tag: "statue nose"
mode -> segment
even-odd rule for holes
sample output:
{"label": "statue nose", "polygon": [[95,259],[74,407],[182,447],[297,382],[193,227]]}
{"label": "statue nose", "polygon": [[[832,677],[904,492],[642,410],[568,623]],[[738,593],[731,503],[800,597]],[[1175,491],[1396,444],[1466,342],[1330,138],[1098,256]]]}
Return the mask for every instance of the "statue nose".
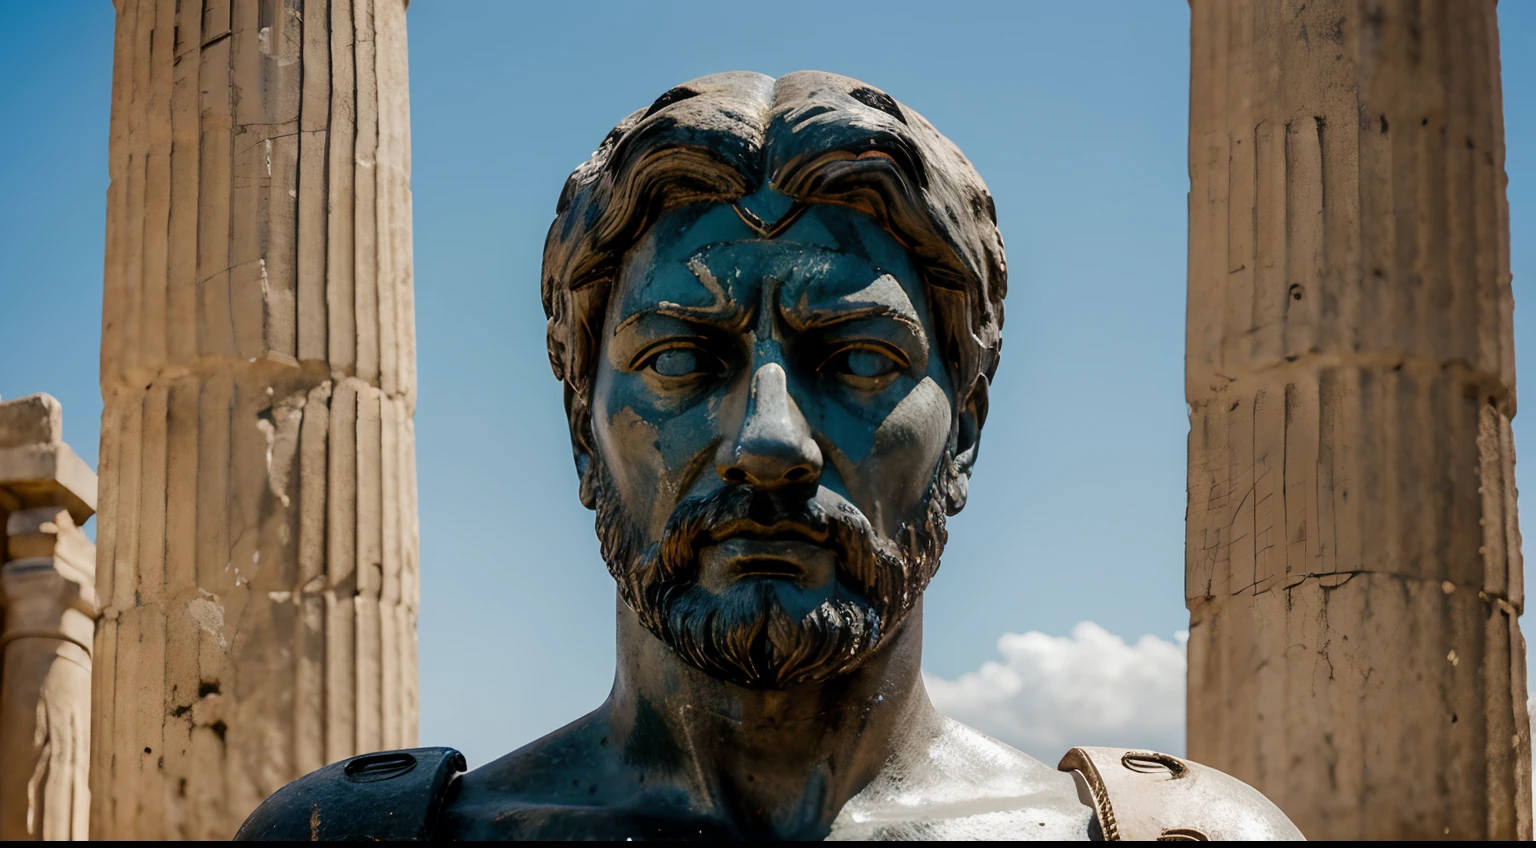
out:
{"label": "statue nose", "polygon": [[718,474],[726,483],[745,484],[768,489],[795,484],[817,483],[822,470],[822,454],[811,434],[809,425],[788,391],[786,374],[779,363],[768,363],[759,368],[752,377],[745,416],[736,439],[732,442],[722,442],[716,464]]}

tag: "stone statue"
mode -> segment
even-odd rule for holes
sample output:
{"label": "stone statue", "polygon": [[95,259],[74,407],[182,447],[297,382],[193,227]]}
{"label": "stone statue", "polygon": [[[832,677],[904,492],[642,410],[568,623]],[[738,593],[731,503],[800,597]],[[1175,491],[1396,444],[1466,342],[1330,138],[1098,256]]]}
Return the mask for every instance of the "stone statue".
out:
{"label": "stone statue", "polygon": [[551,365],[562,382],[582,502],[594,511],[604,559],[618,586],[618,664],[611,696],[592,713],[474,772],[452,748],[370,754],[333,764],[277,792],[241,828],[240,838],[871,839],[1300,838],[1286,817],[1252,788],[1219,772],[1156,752],[1075,748],[1054,768],[936,713],[921,682],[922,593],[940,564],[947,518],[964,508],[1001,344],[1006,268],[991,195],[969,161],[922,117],[875,88],[838,75],[804,71],[776,79],[737,71],[679,85],[621,122],[565,184],[545,247],[542,284]]}

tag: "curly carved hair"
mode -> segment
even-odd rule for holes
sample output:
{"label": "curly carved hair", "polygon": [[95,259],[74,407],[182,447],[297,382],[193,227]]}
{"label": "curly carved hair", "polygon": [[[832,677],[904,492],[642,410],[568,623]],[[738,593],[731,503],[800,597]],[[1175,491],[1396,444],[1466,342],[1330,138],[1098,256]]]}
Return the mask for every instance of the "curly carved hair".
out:
{"label": "curly carved hair", "polygon": [[829,203],[854,208],[875,216],[906,246],[924,275],[959,401],[973,403],[980,424],[986,412],[986,391],[998,363],[1007,279],[1005,256],[992,197],[970,161],[930,123],[883,92],[852,79],[827,72],[803,71],[776,78],[749,72],[732,72],[702,77],[666,92],[647,108],[628,115],[564,184],[543,253],[542,299],[547,319],[547,350],[555,376],[565,383],[565,404],[572,428],[587,427],[588,402],[609,294],[625,255],[667,211],[700,202],[731,203],[753,193],[764,183],[800,203]]}

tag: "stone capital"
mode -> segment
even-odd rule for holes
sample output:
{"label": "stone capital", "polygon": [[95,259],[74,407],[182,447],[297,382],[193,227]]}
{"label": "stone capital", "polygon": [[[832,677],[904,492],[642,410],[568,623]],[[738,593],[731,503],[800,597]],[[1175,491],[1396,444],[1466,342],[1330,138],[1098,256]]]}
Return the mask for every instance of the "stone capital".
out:
{"label": "stone capital", "polygon": [[59,402],[46,393],[0,402],[0,511],[59,505],[68,510],[75,526],[82,525],[96,510],[97,477],[62,439],[62,414]]}

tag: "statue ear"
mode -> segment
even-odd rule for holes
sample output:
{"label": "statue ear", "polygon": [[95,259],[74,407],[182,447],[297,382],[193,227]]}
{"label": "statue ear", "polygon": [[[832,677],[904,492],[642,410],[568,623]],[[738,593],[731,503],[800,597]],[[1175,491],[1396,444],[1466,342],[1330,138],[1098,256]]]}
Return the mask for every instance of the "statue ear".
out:
{"label": "statue ear", "polygon": [[594,441],[591,430],[590,414],[585,400],[567,383],[564,390],[573,458],[579,478],[579,496],[582,503],[588,509],[596,509],[596,479],[594,455]]}
{"label": "statue ear", "polygon": [[982,375],[977,380],[957,414],[955,429],[954,458],[955,473],[948,496],[949,503],[946,512],[952,516],[960,512],[967,503],[969,482],[978,455],[981,430],[987,416],[989,381]]}

